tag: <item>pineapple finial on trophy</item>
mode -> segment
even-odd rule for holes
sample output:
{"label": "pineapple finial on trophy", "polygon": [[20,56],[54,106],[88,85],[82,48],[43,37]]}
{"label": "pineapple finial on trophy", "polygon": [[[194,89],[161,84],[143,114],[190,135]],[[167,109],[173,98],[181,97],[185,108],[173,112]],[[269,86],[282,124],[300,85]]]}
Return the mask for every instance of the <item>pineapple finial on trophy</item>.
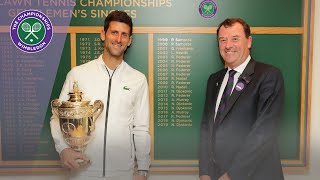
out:
{"label": "pineapple finial on trophy", "polygon": [[70,99],[67,101],[74,102],[81,102],[82,100],[82,92],[79,90],[78,83],[77,81],[74,81],[73,88],[72,92],[69,92]]}

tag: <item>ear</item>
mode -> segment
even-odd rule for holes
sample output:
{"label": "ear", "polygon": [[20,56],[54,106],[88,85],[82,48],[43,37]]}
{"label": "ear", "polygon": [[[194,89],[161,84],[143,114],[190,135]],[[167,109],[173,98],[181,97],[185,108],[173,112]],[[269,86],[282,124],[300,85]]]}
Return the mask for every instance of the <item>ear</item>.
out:
{"label": "ear", "polygon": [[103,30],[101,30],[100,35],[100,39],[103,41],[105,41],[106,37],[106,32]]}
{"label": "ear", "polygon": [[129,46],[130,46],[132,42],[133,36],[132,38],[132,34],[129,39],[128,47]]}
{"label": "ear", "polygon": [[250,49],[252,45],[252,36],[249,36],[248,39],[248,48]]}

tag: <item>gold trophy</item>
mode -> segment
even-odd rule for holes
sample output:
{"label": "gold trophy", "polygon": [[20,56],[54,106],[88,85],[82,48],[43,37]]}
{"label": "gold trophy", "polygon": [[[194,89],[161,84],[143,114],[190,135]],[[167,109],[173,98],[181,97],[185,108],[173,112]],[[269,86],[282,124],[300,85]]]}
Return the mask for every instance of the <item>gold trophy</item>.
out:
{"label": "gold trophy", "polygon": [[[88,143],[89,143],[92,134],[95,128],[95,121],[100,114],[103,110],[104,105],[101,100],[96,100],[93,105],[89,105],[90,101],[86,101],[82,99],[82,92],[78,88],[77,82],[74,82],[73,87],[73,92],[69,92],[70,99],[67,101],[60,102],[58,99],[52,100],[51,105],[53,111],[59,118],[60,128],[64,138],[67,144],[74,150],[78,152],[84,153]],[[80,165],[84,165],[89,163],[91,161],[76,160]]]}

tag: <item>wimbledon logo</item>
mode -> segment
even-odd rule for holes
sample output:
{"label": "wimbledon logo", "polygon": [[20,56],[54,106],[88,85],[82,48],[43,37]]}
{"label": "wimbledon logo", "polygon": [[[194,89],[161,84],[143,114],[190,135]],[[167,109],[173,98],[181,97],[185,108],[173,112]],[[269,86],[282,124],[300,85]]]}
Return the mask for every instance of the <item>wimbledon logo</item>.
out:
{"label": "wimbledon logo", "polygon": [[200,14],[201,14],[201,16],[205,18],[209,18],[213,17],[216,13],[217,11],[217,7],[216,3],[212,0],[203,0],[200,4],[198,9]]}
{"label": "wimbledon logo", "polygon": [[35,10],[27,10],[18,14],[13,20],[10,27],[10,33],[11,39],[15,46],[21,50],[28,53],[35,53],[40,51],[46,48],[49,44],[52,38],[53,34],[53,28],[52,24],[50,20],[46,15],[39,11]]}

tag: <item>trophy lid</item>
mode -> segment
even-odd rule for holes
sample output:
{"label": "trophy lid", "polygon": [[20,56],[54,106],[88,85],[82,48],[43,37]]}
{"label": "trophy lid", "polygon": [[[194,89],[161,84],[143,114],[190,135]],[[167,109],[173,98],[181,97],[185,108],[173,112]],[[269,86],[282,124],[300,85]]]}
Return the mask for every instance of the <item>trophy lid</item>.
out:
{"label": "trophy lid", "polygon": [[75,81],[73,85],[73,90],[67,94],[70,96],[70,97],[68,101],[63,101],[61,107],[68,108],[68,107],[71,108],[79,106],[81,107],[85,107],[89,106],[90,101],[84,101],[82,97],[82,95],[83,93],[79,90],[78,85],[79,84]]}
{"label": "trophy lid", "polygon": [[73,102],[81,102],[82,100],[82,93],[79,89],[78,87],[78,83],[75,81],[73,85],[73,91],[68,93],[68,94],[70,97],[68,101]]}

